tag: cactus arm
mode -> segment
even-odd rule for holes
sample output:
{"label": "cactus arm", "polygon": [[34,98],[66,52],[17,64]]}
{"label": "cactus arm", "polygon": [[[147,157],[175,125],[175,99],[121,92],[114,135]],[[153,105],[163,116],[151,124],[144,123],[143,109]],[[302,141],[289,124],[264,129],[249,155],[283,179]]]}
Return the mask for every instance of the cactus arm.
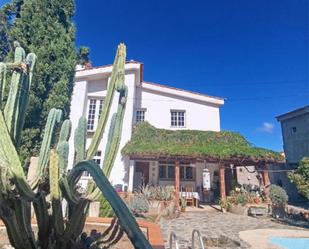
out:
{"label": "cactus arm", "polygon": [[29,94],[31,85],[32,77],[32,73],[35,63],[36,59],[36,55],[32,53],[31,53],[27,55],[26,60],[27,67],[28,71],[28,74],[23,74],[22,80],[21,82],[20,99],[18,103],[18,109],[15,113],[15,118],[14,118],[16,121],[14,125],[15,125],[14,131],[13,138],[17,147],[19,147],[21,132],[23,128],[26,114],[26,110],[28,106]]}
{"label": "cactus arm", "polygon": [[74,146],[76,154],[75,161],[75,163],[77,163],[85,159],[85,154],[87,131],[87,121],[85,117],[81,117],[78,122],[78,125],[75,131],[74,136]]}
{"label": "cactus arm", "polygon": [[30,185],[32,189],[35,189],[39,183],[39,181],[43,178],[44,170],[48,162],[50,148],[53,136],[53,133],[55,129],[57,122],[58,124],[61,120],[62,115],[62,111],[54,108],[50,110],[45,128],[44,135],[38,161],[38,165],[35,177],[34,178],[31,182]]}
{"label": "cactus arm", "polygon": [[59,137],[58,145],[62,142],[68,141],[69,137],[70,137],[71,127],[71,121],[67,119],[62,123],[62,124]]}
{"label": "cactus arm", "polygon": [[23,195],[25,199],[30,200],[35,200],[35,195],[28,184],[16,150],[6,127],[2,111],[0,111],[0,132],[1,136],[0,145],[0,163],[1,167],[6,167],[8,170],[19,192]]}
{"label": "cactus arm", "polygon": [[51,233],[50,228],[50,218],[48,212],[48,208],[47,203],[45,199],[45,195],[41,194],[43,193],[38,193],[38,197],[37,198],[33,203],[33,205],[37,221],[38,229],[38,243],[40,248],[47,248],[49,241],[45,238],[48,238],[49,234]]}
{"label": "cactus arm", "polygon": [[103,170],[104,170],[106,158],[107,158],[110,151],[113,138],[113,136],[115,132],[115,127],[116,123],[117,113],[114,113],[111,119],[111,120],[108,136],[106,145],[105,149],[103,165]]}
{"label": "cactus arm", "polygon": [[5,225],[9,240],[11,245],[15,248],[25,249],[24,248],[24,241],[21,235],[21,231],[18,229],[17,220],[15,215],[12,215],[10,218],[6,217],[1,217],[2,220]]}
{"label": "cactus arm", "polygon": [[14,210],[16,215],[17,226],[18,226],[20,231],[22,231],[21,236],[23,240],[24,246],[26,248],[32,249],[36,249],[37,248],[35,240],[34,233],[32,232],[31,223],[31,216],[29,215],[30,209],[30,203],[23,200],[19,198],[14,200],[13,203]]}
{"label": "cactus arm", "polygon": [[[103,172],[108,178],[110,174],[119,148],[119,147],[121,136],[122,127],[124,114],[125,112],[125,108],[127,96],[127,87],[123,85],[123,87],[121,91],[120,90],[118,109],[117,108],[117,113],[113,115],[112,119],[109,133],[107,146],[106,146],[104,159],[103,166]],[[100,195],[100,191],[97,187],[92,193],[87,196],[91,200],[96,200]]]}
{"label": "cactus arm", "polygon": [[7,68],[5,63],[0,62],[0,109],[2,109],[2,103],[4,99],[4,95],[6,86],[6,74]]}
{"label": "cactus arm", "polygon": [[55,231],[58,236],[62,235],[64,231],[64,225],[62,213],[62,209],[60,196],[59,185],[59,155],[54,151],[56,150],[51,150],[50,154],[49,173],[50,194],[52,205],[53,220]]}
{"label": "cactus arm", "polygon": [[98,126],[93,136],[91,143],[87,152],[87,160],[92,159],[96,153],[100,142],[103,136],[104,131],[111,107],[114,94],[116,86],[120,84],[119,81],[124,81],[124,76],[126,52],[126,48],[124,44],[120,44],[118,47],[112,70],[111,78],[108,84],[108,89],[107,93],[100,118],[98,124]]}
{"label": "cactus arm", "polygon": [[122,127],[124,114],[125,112],[125,107],[127,95],[127,87],[125,86],[123,90],[121,92],[119,98],[119,103],[116,117],[115,126],[113,130],[112,129],[111,140],[111,144],[106,152],[103,165],[104,165],[103,171],[106,176],[109,176],[111,172],[119,147],[121,136]]}
{"label": "cactus arm", "polygon": [[36,56],[34,53],[29,53],[26,58],[26,63],[28,67],[28,74],[29,84],[29,88],[30,88],[32,80],[33,73],[34,67],[36,60],[37,57]]}
{"label": "cactus arm", "polygon": [[[14,135],[14,130],[16,122],[17,122],[16,118],[19,114],[19,107],[21,91],[21,86],[23,79],[24,75],[24,71],[22,70],[14,69],[12,76],[11,81],[10,89],[7,101],[4,109],[4,113],[5,119],[9,132],[13,139]],[[19,64],[24,62],[25,58],[25,54],[24,49],[19,46],[14,49],[16,50],[15,51],[14,64]]]}
{"label": "cactus arm", "polygon": [[151,249],[151,246],[138,226],[138,225],[132,214],[116,192],[113,188],[108,180],[102,172],[100,168],[96,163],[91,160],[87,161],[83,161],[77,164],[72,170],[69,177],[74,179],[79,176],[81,172],[86,171],[90,173],[98,187],[111,205],[116,215],[119,219],[120,224],[122,228],[126,233],[136,249]]}
{"label": "cactus arm", "polygon": [[62,178],[61,180],[60,178],[60,186],[61,192],[68,203],[74,205],[78,204],[78,199],[74,194],[74,193],[70,187],[70,186],[66,178]]}
{"label": "cactus arm", "polygon": [[66,172],[67,167],[68,163],[69,147],[69,143],[65,141],[60,143],[59,143],[57,148],[57,152],[59,156],[59,169],[60,177],[64,176],[64,175]]}
{"label": "cactus arm", "polygon": [[68,241],[71,239],[75,240],[79,236],[83,229],[86,220],[87,212],[88,211],[90,202],[86,199],[83,199],[79,201],[79,202],[76,206],[69,220],[67,225],[63,236],[64,240]]}

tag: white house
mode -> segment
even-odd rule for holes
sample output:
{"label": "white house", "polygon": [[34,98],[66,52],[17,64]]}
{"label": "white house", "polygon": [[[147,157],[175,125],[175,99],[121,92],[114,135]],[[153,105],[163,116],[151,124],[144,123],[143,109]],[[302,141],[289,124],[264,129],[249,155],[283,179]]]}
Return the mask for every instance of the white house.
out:
{"label": "white house", "polygon": [[[220,108],[224,103],[224,99],[153,83],[144,81],[143,78],[143,64],[135,61],[128,61],[125,66],[125,83],[128,88],[128,96],[123,124],[123,128],[121,136],[120,149],[116,158],[114,166],[110,176],[110,180],[113,185],[119,184],[131,190],[140,183],[142,176],[147,183],[159,182],[159,161],[135,161],[126,156],[122,156],[120,150],[131,138],[133,128],[136,122],[147,121],[155,127],[174,130],[179,129],[204,130],[220,131]],[[87,69],[77,70],[75,76],[75,82],[71,104],[71,111],[70,118],[73,125],[72,130],[75,130],[78,120],[81,116],[85,116],[88,121],[88,130],[87,145],[89,146],[93,133],[96,128],[101,109],[104,104],[104,99],[106,95],[108,82],[112,69],[111,65]],[[107,138],[108,130],[106,130],[94,160],[102,167],[105,146]],[[73,136],[70,137],[70,147],[69,162],[73,162],[74,152],[74,145]],[[116,111],[118,97],[118,93],[116,93],[113,101],[111,113]],[[194,172],[200,176],[196,179],[195,184],[202,184],[202,173],[198,174],[198,169]],[[83,183],[87,182],[89,176],[83,175],[81,179]],[[201,163],[200,171],[206,166]],[[142,169],[146,166],[147,172]],[[109,129],[110,118],[107,125]]]}

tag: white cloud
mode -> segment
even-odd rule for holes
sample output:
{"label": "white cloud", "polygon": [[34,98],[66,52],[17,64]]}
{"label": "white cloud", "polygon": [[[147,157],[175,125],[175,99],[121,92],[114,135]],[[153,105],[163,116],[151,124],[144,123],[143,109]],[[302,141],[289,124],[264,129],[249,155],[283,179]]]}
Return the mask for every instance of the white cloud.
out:
{"label": "white cloud", "polygon": [[273,133],[274,128],[274,124],[273,123],[265,122],[264,122],[262,126],[258,128],[258,131],[268,133]]}

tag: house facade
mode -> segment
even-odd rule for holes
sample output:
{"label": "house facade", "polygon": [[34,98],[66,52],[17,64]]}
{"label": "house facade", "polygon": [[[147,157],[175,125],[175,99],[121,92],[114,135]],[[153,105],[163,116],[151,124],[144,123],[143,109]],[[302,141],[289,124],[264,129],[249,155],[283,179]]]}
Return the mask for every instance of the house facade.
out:
{"label": "house facade", "polygon": [[[157,160],[138,160],[121,154],[121,150],[124,146],[131,138],[134,127],[139,122],[146,121],[157,128],[172,130],[189,130],[212,131],[220,131],[220,108],[224,103],[224,99],[174,88],[163,85],[147,82],[143,80],[143,64],[135,61],[126,62],[125,69],[125,83],[128,88],[128,94],[119,149],[110,177],[111,185],[118,185],[123,189],[133,190],[142,184],[161,185],[168,185],[173,184],[173,162],[168,160],[161,161]],[[112,69],[112,65],[88,69],[81,69],[76,71],[74,88],[71,103],[71,108],[70,119],[72,122],[72,131],[76,128],[79,119],[82,115],[87,118],[87,147],[89,145],[97,125],[107,91],[108,84]],[[203,162],[181,162],[180,169],[180,180],[195,187],[202,185],[202,171],[207,165]],[[110,115],[104,135],[94,159],[101,167],[104,159],[104,152],[107,141],[107,136],[112,115]],[[71,136],[70,141],[69,162],[73,162],[74,154],[74,136]],[[116,112],[118,97],[118,93],[116,93],[111,108],[111,114]],[[218,167],[212,164],[211,170],[216,172],[212,172],[211,176],[218,179]],[[81,182],[84,186],[90,178],[86,173],[81,178]]]}
{"label": "house facade", "polygon": [[281,124],[283,141],[283,145],[287,163],[294,164],[298,163],[301,158],[305,156],[309,156],[309,105],[304,107],[303,107],[284,114],[276,117]]}

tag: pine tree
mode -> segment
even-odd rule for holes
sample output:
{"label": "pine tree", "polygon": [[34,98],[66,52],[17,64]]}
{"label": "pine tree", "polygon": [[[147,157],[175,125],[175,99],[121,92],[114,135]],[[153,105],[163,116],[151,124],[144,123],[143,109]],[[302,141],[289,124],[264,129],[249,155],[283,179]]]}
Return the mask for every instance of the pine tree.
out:
{"label": "pine tree", "polygon": [[37,56],[37,61],[32,82],[28,111],[26,115],[24,130],[22,136],[21,146],[18,150],[23,161],[30,156],[36,154],[41,141],[41,136],[48,112],[52,108],[58,108],[63,110],[65,117],[69,116],[70,100],[73,88],[73,80],[75,71],[76,57],[76,53],[74,44],[75,30],[72,20],[75,9],[75,4],[73,0],[28,0],[21,3],[19,15],[16,15],[9,31],[11,41],[18,40],[27,52],[34,52]]}

